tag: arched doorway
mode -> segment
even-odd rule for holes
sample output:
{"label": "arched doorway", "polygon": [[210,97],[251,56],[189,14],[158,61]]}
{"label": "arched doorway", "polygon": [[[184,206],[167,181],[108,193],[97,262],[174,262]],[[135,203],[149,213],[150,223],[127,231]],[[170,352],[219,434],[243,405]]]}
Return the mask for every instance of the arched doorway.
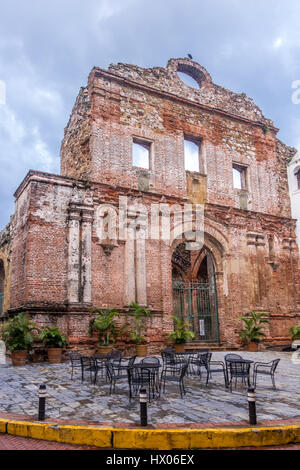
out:
{"label": "arched doorway", "polygon": [[0,314],[3,313],[4,294],[5,275],[4,263],[0,258]]}
{"label": "arched doorway", "polygon": [[187,321],[190,325],[195,335],[194,341],[203,342],[219,342],[218,309],[216,284],[215,275],[215,264],[213,256],[209,249],[204,246],[200,251],[193,251],[187,250],[184,242],[178,245],[173,252],[172,257],[172,269],[173,299],[174,315],[183,320]]}

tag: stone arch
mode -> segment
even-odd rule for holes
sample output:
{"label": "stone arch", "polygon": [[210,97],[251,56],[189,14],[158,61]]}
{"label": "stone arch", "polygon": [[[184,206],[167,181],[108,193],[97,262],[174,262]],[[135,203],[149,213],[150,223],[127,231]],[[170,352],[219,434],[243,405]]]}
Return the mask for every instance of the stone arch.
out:
{"label": "stone arch", "polygon": [[[191,276],[181,280],[186,281],[198,282],[197,273],[205,257],[208,255],[210,256],[213,264],[213,276],[209,275],[207,270],[207,281],[211,293],[215,290],[215,304],[211,319],[214,321],[214,331],[216,332],[214,336],[214,341],[219,341],[222,336],[222,326],[223,322],[225,301],[224,297],[226,290],[226,270],[227,258],[230,256],[228,246],[228,241],[226,237],[221,231],[219,224],[206,218],[205,219],[204,231],[202,239],[202,243],[198,250],[197,254],[193,260],[191,270]],[[171,258],[174,251],[181,243],[190,242],[189,232],[187,239],[183,232],[180,238],[178,231],[175,230],[176,236],[170,243],[170,250]],[[175,307],[175,298],[177,286],[175,282],[175,292],[173,287],[173,307],[174,315],[178,313]],[[200,333],[194,328],[196,335]],[[188,228],[192,229],[193,224]]]}
{"label": "stone arch", "polygon": [[212,84],[212,79],[210,75],[205,68],[196,62],[190,59],[186,58],[180,58],[176,59],[170,59],[167,65],[167,69],[173,76],[175,80],[180,80],[176,72],[181,72],[185,73],[193,78],[198,83],[200,88],[204,85],[209,86]]}

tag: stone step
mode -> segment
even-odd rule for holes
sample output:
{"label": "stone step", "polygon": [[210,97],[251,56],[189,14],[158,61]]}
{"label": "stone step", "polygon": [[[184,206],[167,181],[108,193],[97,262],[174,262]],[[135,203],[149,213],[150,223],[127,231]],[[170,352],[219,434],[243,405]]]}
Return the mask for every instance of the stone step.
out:
{"label": "stone step", "polygon": [[196,350],[194,351],[205,349],[207,349],[211,351],[226,351],[239,350],[239,348],[235,346],[231,346],[218,343],[208,342],[200,342],[202,343],[196,342],[193,343],[191,342],[185,344],[185,349],[186,351],[191,350]]}

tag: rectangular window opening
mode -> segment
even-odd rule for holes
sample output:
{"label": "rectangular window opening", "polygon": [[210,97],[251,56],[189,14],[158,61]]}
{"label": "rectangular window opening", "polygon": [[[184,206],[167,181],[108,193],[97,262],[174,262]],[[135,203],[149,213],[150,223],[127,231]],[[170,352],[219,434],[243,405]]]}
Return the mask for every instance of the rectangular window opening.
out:
{"label": "rectangular window opening", "polygon": [[185,170],[187,171],[196,172],[200,172],[200,142],[186,138],[184,140],[184,156]]}
{"label": "rectangular window opening", "polygon": [[246,174],[247,168],[240,165],[234,164],[233,165],[233,183],[234,189],[239,189],[243,190],[247,189]]}
{"label": "rectangular window opening", "polygon": [[133,166],[145,169],[150,169],[150,157],[151,143],[146,141],[135,139],[133,139],[132,150],[132,160]]}

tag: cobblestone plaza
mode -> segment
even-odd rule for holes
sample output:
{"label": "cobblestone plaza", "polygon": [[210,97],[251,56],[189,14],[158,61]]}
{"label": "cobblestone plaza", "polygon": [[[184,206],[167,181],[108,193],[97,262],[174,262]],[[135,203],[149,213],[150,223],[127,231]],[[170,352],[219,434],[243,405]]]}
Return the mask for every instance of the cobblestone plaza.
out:
{"label": "cobblestone plaza", "polygon": [[[91,384],[88,372],[82,384],[80,370],[76,371],[72,381],[70,363],[54,365],[42,363],[28,365],[24,367],[10,367],[0,369],[1,384],[0,389],[0,413],[7,413],[37,419],[38,403],[38,391],[40,384],[45,383],[47,388],[46,411],[46,421],[57,420],[115,425],[139,425],[140,414],[138,398],[129,401],[127,380],[117,383],[114,394],[109,395],[109,385],[102,376],[97,379],[96,385]],[[232,393],[225,388],[223,374],[213,374],[206,388],[206,376],[204,372],[201,379],[195,375],[188,376],[185,380],[187,393],[181,400],[177,384],[166,384],[166,393],[148,403],[148,424],[155,426],[222,424],[231,423],[243,426],[248,419],[247,389],[238,379],[237,388],[233,386]],[[256,353],[241,352],[243,357],[258,362],[268,362],[276,358],[281,359],[275,375],[277,390],[273,390],[270,376],[258,376],[256,392],[256,403],[258,423],[270,421],[300,419],[299,387],[300,369],[300,361],[289,352],[268,351]],[[224,360],[225,352],[213,352],[212,360]]]}

